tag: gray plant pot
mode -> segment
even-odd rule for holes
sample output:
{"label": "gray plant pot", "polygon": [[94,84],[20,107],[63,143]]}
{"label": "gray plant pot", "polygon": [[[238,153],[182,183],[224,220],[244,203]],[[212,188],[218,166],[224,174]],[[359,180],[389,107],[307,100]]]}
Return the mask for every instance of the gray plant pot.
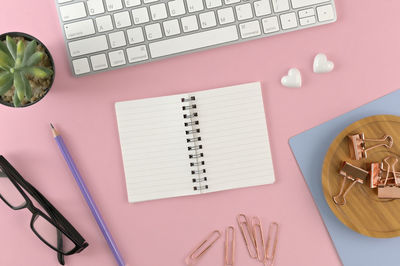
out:
{"label": "gray plant pot", "polygon": [[[28,34],[20,32],[6,32],[8,33],[0,34],[0,41],[4,41],[5,40],[7,35],[11,37],[24,37],[25,40],[29,41],[36,40],[37,43],[42,45],[45,51],[45,52],[48,56],[52,65],[53,74],[50,83],[49,87],[46,90],[43,96],[34,102],[29,103],[21,106],[17,108],[20,108],[27,107],[32,105],[38,102],[46,96],[53,84],[55,77],[55,68],[54,61],[50,52],[47,48],[41,41],[34,37]],[[3,101],[0,97],[0,104],[11,107],[15,108],[15,106],[11,103]]]}

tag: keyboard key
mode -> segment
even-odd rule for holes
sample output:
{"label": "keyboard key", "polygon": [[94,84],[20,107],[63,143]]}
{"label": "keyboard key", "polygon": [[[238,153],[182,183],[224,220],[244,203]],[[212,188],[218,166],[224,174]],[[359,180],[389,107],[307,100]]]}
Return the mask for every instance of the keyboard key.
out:
{"label": "keyboard key", "polygon": [[229,23],[234,22],[234,18],[233,9],[232,7],[228,7],[228,8],[221,9],[217,11],[218,17],[219,22],[221,25]]}
{"label": "keyboard key", "polygon": [[300,25],[304,26],[307,25],[313,24],[316,23],[316,19],[315,16],[309,16],[311,17],[301,18],[300,21]]}
{"label": "keyboard key", "polygon": [[233,26],[224,27],[192,34],[169,39],[151,43],[149,45],[150,52],[152,57],[155,58],[178,53],[192,50],[206,47],[238,40],[238,35],[237,30],[235,25],[231,25]]}
{"label": "keyboard key", "polygon": [[200,23],[201,27],[204,28],[208,28],[216,26],[216,20],[215,15],[213,11],[211,11],[209,12],[203,13],[199,15]]}
{"label": "keyboard key", "polygon": [[112,23],[111,16],[109,15],[105,15],[107,16],[104,16],[96,18],[96,23],[98,31],[101,32],[109,31],[113,29],[113,25]]}
{"label": "keyboard key", "polygon": [[225,2],[227,5],[231,4],[238,3],[241,1],[239,0],[225,0]]}
{"label": "keyboard key", "polygon": [[121,28],[131,26],[131,21],[130,16],[128,11],[124,11],[126,12],[122,12],[114,14],[114,18],[115,24],[117,28]]}
{"label": "keyboard key", "polygon": [[209,8],[213,8],[217,7],[222,6],[222,0],[205,0],[206,4],[206,7]]}
{"label": "keyboard key", "polygon": [[243,38],[248,38],[260,35],[261,33],[259,22],[256,20],[257,21],[252,21],[240,24],[239,27],[242,39]]}
{"label": "keyboard key", "polygon": [[85,36],[90,35],[95,33],[94,25],[92,19],[87,19],[89,20],[85,20],[64,25],[65,34],[67,39],[71,39]]}
{"label": "keyboard key", "polygon": [[73,57],[94,53],[106,50],[109,48],[108,45],[107,40],[105,35],[101,35],[94,37],[75,41],[68,43],[68,46],[70,51],[70,55]]}
{"label": "keyboard key", "polygon": [[162,36],[161,28],[159,23],[154,24],[146,25],[145,28],[146,36],[148,40],[152,40],[161,38]]}
{"label": "keyboard key", "polygon": [[178,20],[176,19],[172,20],[171,20],[163,22],[164,31],[166,36],[171,36],[176,35],[180,33],[180,29]]}
{"label": "keyboard key", "polygon": [[110,44],[112,48],[116,48],[118,47],[125,46],[126,45],[126,41],[125,36],[123,31],[117,31],[119,32],[114,32],[109,34],[108,37],[109,35]]}
{"label": "keyboard key", "polygon": [[279,31],[279,26],[278,19],[275,15],[274,17],[270,17],[262,19],[262,21],[264,33],[270,33]]}
{"label": "keyboard key", "polygon": [[188,8],[188,11],[191,12],[195,12],[200,11],[204,9],[203,2],[202,0],[186,0]]}
{"label": "keyboard key", "polygon": [[188,32],[198,30],[198,25],[196,16],[192,15],[194,16],[190,16],[181,18],[182,27],[184,32]]}
{"label": "keyboard key", "polygon": [[114,67],[126,64],[126,61],[125,56],[123,50],[117,50],[119,51],[115,51],[108,53],[109,58],[111,66]]}
{"label": "keyboard key", "polygon": [[244,4],[236,6],[236,11],[237,17],[239,21],[242,20],[248,19],[253,17],[253,14],[250,3],[246,3],[248,4]]}
{"label": "keyboard key", "polygon": [[139,0],[124,0],[125,2],[126,7],[130,7],[137,6],[141,4],[141,1]]}
{"label": "keyboard key", "polygon": [[272,0],[273,6],[275,12],[280,12],[289,10],[289,0]]}
{"label": "keyboard key", "polygon": [[59,8],[62,20],[64,21],[68,21],[84,17],[88,16],[87,15],[86,10],[83,2],[80,2],[78,3],[67,5],[62,6]]}
{"label": "keyboard key", "polygon": [[158,4],[150,6],[150,10],[151,16],[153,20],[158,20],[167,18],[167,13],[166,8],[164,3],[160,3],[162,4]]}
{"label": "keyboard key", "polygon": [[282,29],[289,29],[294,28],[298,26],[298,24],[295,12],[293,12],[289,13],[280,15],[281,25],[282,25]]}
{"label": "keyboard key", "polygon": [[168,3],[169,11],[171,15],[171,16],[175,16],[182,15],[186,13],[183,0],[175,0],[173,1],[169,1]]}
{"label": "keyboard key", "polygon": [[310,16],[314,16],[315,14],[314,8],[310,8],[308,9],[302,10],[298,12],[299,16],[299,18],[309,17]]}
{"label": "keyboard key", "polygon": [[146,3],[151,3],[159,1],[157,0],[143,0],[145,4]]}
{"label": "keyboard key", "polygon": [[291,0],[293,8],[300,8],[306,6],[313,5],[321,3],[331,1],[329,0]]}
{"label": "keyboard key", "polygon": [[80,58],[82,59],[73,60],[72,62],[75,74],[77,75],[84,74],[90,72],[90,70],[89,63],[87,58]]}
{"label": "keyboard key", "polygon": [[87,3],[88,11],[89,11],[89,15],[95,15],[100,14],[105,12],[104,7],[102,0],[89,0],[85,3]]}
{"label": "keyboard key", "polygon": [[107,61],[105,54],[98,54],[100,55],[91,56],[90,59],[92,65],[92,69],[95,71],[96,71],[108,68],[108,64]]}
{"label": "keyboard key", "polygon": [[146,46],[144,45],[140,45],[142,46],[132,47],[127,49],[128,62],[132,63],[146,60],[148,59],[148,55]]}
{"label": "keyboard key", "polygon": [[58,0],[58,4],[59,2],[60,4],[73,1],[74,0]]}
{"label": "keyboard key", "polygon": [[130,44],[134,44],[139,43],[144,41],[144,37],[142,28],[138,27],[138,28],[129,29],[127,30],[128,40]]}
{"label": "keyboard key", "polygon": [[262,16],[263,16],[267,15],[271,13],[271,9],[270,5],[269,0],[262,0],[258,1],[255,1],[254,4],[255,13],[257,17]]}
{"label": "keyboard key", "polygon": [[136,24],[140,24],[145,23],[149,21],[149,17],[148,12],[146,7],[140,7],[142,8],[134,9],[132,10],[133,22]]}
{"label": "keyboard key", "polygon": [[322,22],[324,21],[333,20],[334,18],[334,13],[332,5],[327,5],[323,6],[317,7],[318,20]]}
{"label": "keyboard key", "polygon": [[106,6],[108,11],[113,11],[118,10],[123,8],[121,0],[105,0]]}

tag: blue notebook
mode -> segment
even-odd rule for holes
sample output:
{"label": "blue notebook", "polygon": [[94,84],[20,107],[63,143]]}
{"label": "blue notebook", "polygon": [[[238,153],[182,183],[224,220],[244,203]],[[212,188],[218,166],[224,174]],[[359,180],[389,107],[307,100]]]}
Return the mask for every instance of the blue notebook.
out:
{"label": "blue notebook", "polygon": [[399,251],[400,251],[400,237],[385,239],[367,237],[358,233],[353,231],[341,223],[331,211],[324,199],[321,182],[321,174],[324,157],[331,143],[338,134],[349,125],[356,121],[369,116],[383,114],[390,114],[400,116],[400,90],[396,91],[345,114],[293,137],[289,141],[290,145],[307,184],[310,190],[342,262],[346,266],[396,266],[400,265]]}

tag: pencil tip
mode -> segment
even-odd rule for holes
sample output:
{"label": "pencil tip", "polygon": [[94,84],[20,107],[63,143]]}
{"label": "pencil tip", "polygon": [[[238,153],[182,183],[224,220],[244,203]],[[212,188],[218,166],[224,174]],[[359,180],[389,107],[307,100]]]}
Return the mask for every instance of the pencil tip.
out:
{"label": "pencil tip", "polygon": [[54,127],[52,123],[50,123],[51,128],[54,129]]}

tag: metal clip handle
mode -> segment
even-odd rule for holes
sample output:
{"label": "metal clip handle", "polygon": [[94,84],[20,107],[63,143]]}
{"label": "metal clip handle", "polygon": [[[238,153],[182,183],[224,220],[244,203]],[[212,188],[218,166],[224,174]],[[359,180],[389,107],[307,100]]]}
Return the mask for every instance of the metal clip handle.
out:
{"label": "metal clip handle", "polygon": [[[400,182],[397,179],[396,173],[395,170],[395,165],[397,164],[398,160],[398,158],[397,157],[393,157],[389,156],[390,157],[386,157],[383,161],[387,165],[387,169],[386,170],[382,170],[386,172],[386,175],[385,180],[383,185],[386,186],[387,182],[390,178],[389,177],[390,173],[392,173],[394,181],[396,186],[398,186]],[[391,164],[389,163],[389,159],[390,159],[393,158],[395,159],[393,163]]]}
{"label": "metal clip handle", "polygon": [[334,202],[338,205],[345,205],[346,203],[346,198],[345,198],[347,194],[351,189],[357,182],[362,183],[359,179],[355,179],[349,187],[343,192],[346,181],[347,178],[348,180],[348,177],[344,176],[343,175],[343,179],[341,187],[339,194],[333,197]]}

